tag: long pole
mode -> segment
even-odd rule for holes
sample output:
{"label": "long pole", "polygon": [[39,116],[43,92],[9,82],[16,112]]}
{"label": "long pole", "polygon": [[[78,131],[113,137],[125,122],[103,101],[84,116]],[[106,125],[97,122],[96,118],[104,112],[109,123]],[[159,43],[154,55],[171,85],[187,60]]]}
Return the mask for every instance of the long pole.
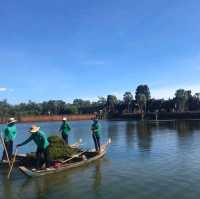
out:
{"label": "long pole", "polygon": [[86,150],[82,152],[73,156],[70,158],[64,161],[62,161],[62,163],[66,163],[74,158],[78,157],[88,151],[89,150]]}
{"label": "long pole", "polygon": [[2,136],[2,132],[1,134],[1,141],[6,154],[9,165],[9,168],[11,166],[10,159],[9,158],[8,153],[4,140]]}
{"label": "long pole", "polygon": [[12,171],[16,158],[17,152],[17,147],[15,150],[14,157],[12,161],[12,163],[7,177],[9,180],[10,176],[10,175]]}

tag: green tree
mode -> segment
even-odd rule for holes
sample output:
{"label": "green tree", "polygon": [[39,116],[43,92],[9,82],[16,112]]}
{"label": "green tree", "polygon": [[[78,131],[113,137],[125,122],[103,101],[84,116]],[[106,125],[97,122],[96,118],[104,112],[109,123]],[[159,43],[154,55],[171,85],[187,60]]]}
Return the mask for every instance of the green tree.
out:
{"label": "green tree", "polygon": [[139,108],[142,112],[146,112],[146,108],[147,100],[146,96],[143,94],[139,94],[137,100],[139,107]]}
{"label": "green tree", "polygon": [[148,108],[150,112],[153,112],[160,111],[163,103],[164,103],[164,100],[160,99],[162,100],[152,99],[150,101],[149,99]]}
{"label": "green tree", "polygon": [[130,112],[131,102],[132,104],[133,98],[133,94],[132,96],[131,92],[125,92],[125,94],[123,96],[123,100],[126,106],[128,112]]}
{"label": "green tree", "polygon": [[194,97],[200,100],[200,93],[195,93]]}
{"label": "green tree", "polygon": [[8,100],[4,100],[0,102],[0,116],[2,120],[9,117],[10,113],[13,112],[13,107],[6,101]]}
{"label": "green tree", "polygon": [[66,103],[65,102],[61,100],[57,100],[55,103],[57,112],[57,114],[61,115],[66,114]]}
{"label": "green tree", "polygon": [[149,87],[146,85],[139,85],[136,90],[135,97],[136,100],[140,109],[142,112],[146,112],[146,109],[147,103],[150,99],[151,98],[150,91]]}
{"label": "green tree", "polygon": [[105,106],[106,104],[106,98],[101,96],[99,96],[98,99],[97,104],[100,105]]}
{"label": "green tree", "polygon": [[163,100],[162,103],[161,109],[165,111],[166,112],[174,112],[175,102],[175,100],[173,99],[169,99],[167,100]]}
{"label": "green tree", "polygon": [[106,106],[107,108],[107,112],[115,112],[115,107],[117,103],[117,97],[113,95],[108,95],[107,98]]}
{"label": "green tree", "polygon": [[78,108],[75,106],[71,104],[66,104],[66,110],[65,114],[77,114],[78,112]]}
{"label": "green tree", "polygon": [[175,98],[178,106],[178,110],[181,112],[185,111],[187,101],[188,101],[191,96],[191,91],[189,90],[187,91],[183,89],[178,89],[175,94]]}

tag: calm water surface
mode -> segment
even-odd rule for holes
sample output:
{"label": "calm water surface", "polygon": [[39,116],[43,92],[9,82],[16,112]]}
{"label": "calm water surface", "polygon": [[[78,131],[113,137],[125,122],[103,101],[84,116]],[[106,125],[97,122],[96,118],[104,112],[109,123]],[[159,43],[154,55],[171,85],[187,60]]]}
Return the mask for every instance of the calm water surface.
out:
{"label": "calm water surface", "polygon": [[[103,199],[116,199],[120,198],[129,199],[176,199],[200,199],[200,121],[175,121],[151,122],[109,121],[101,121],[102,129],[102,141],[106,141],[110,136],[112,139],[112,143],[105,157],[98,161],[89,165],[66,172],[34,179],[28,178],[16,169],[13,171],[11,180],[7,180],[6,177],[8,170],[4,168],[0,168],[0,199],[11,199],[16,198],[25,199],[29,198],[38,199],[66,198],[71,199],[81,198],[94,199],[98,198]],[[80,122],[71,122],[72,130],[70,136],[70,142],[73,143],[80,138],[83,138],[83,148],[92,147],[93,144],[89,130],[91,124],[90,120]],[[58,130],[60,123],[54,122],[52,123],[38,123],[49,135],[55,134]],[[18,133],[16,143],[23,141],[28,135],[27,130],[31,124],[18,124]],[[35,150],[34,143],[29,144],[20,148],[20,152],[32,151]],[[2,153],[2,147],[0,153]]]}

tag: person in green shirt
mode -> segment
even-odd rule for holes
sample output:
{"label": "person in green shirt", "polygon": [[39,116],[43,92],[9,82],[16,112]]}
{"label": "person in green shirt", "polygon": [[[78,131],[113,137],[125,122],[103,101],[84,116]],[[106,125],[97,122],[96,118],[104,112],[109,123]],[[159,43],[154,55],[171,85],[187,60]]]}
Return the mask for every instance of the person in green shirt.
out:
{"label": "person in green shirt", "polygon": [[62,137],[66,144],[68,144],[68,135],[71,130],[71,129],[68,123],[67,122],[67,118],[63,118],[63,120],[61,126],[59,130],[61,133]]}
{"label": "person in green shirt", "polygon": [[[18,121],[14,119],[16,118],[10,118],[8,121],[7,126],[4,130],[4,140],[5,146],[7,150],[9,159],[11,160],[13,152],[13,143],[16,137],[17,132],[16,127],[16,122]],[[6,153],[4,148],[2,159],[2,161],[7,161],[7,158]]]}
{"label": "person in green shirt", "polygon": [[39,129],[41,128],[34,125],[30,128],[29,132],[31,133],[30,137],[20,144],[17,145],[17,147],[23,146],[24,145],[32,141],[37,145],[36,158],[36,169],[40,169],[42,166],[44,161],[47,169],[50,165],[50,162],[48,158],[48,152],[47,152],[49,144],[47,137],[45,133]]}
{"label": "person in green shirt", "polygon": [[101,149],[100,144],[100,124],[98,123],[98,119],[94,119],[93,122],[93,123],[91,127],[92,135],[94,142],[96,151],[100,151],[100,147]]}

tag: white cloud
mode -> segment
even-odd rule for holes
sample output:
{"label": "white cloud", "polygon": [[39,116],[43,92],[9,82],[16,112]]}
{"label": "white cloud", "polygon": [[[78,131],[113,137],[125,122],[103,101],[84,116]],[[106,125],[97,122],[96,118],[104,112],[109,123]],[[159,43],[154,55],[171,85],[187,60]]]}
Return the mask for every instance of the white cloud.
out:
{"label": "white cloud", "polygon": [[4,87],[0,87],[0,92],[8,91],[6,90],[8,89]]}
{"label": "white cloud", "polygon": [[10,92],[14,92],[14,89],[10,88],[2,87],[0,87],[0,92],[5,92],[6,91]]}

